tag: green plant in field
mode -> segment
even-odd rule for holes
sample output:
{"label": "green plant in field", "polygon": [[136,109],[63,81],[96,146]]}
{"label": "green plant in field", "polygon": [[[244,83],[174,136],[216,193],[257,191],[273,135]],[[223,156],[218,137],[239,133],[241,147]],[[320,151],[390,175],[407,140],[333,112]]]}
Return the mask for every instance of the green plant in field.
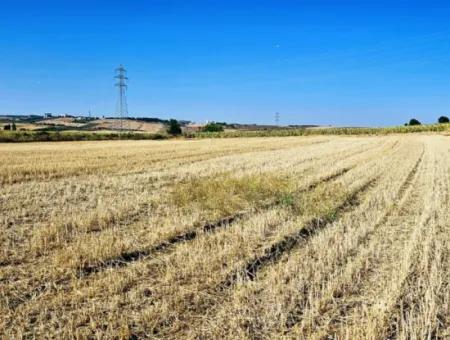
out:
{"label": "green plant in field", "polygon": [[217,176],[205,178],[194,178],[182,183],[178,183],[174,188],[171,195],[171,201],[181,208],[189,208],[196,207],[201,211],[216,217],[234,213],[240,210],[256,207],[268,202],[277,202],[281,201],[287,204],[292,204],[293,199],[292,192],[295,187],[295,183],[292,179],[272,174],[247,175],[240,177],[234,177],[228,173],[217,175]]}
{"label": "green plant in field", "polygon": [[309,212],[315,215],[324,216],[328,219],[332,220],[334,218],[335,210],[335,202],[343,200],[348,196],[348,191],[344,188],[342,184],[336,183],[323,183],[310,192],[297,195],[296,196],[291,207],[294,214],[299,215]]}
{"label": "green plant in field", "polygon": [[283,206],[293,207],[291,206],[293,206],[295,202],[295,198],[293,194],[291,193],[287,193],[283,195],[282,195],[279,203]]}
{"label": "green plant in field", "polygon": [[171,192],[170,201],[180,208],[185,209],[195,209],[201,211],[208,218],[216,218],[234,214],[239,211],[255,208],[276,205],[286,207],[295,215],[300,215],[307,212],[333,219],[333,214],[335,209],[334,198],[345,199],[348,193],[341,184],[335,184],[325,183],[310,191],[302,192],[297,191],[296,181],[292,178],[271,174],[246,175],[241,177],[233,177],[229,172],[212,177],[204,178],[194,178],[184,182],[176,184]]}

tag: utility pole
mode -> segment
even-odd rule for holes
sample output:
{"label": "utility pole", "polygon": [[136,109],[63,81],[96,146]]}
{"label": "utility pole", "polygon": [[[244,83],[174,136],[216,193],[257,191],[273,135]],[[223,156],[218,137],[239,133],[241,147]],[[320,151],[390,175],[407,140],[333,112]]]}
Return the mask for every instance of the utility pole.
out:
{"label": "utility pole", "polygon": [[118,96],[118,100],[116,110],[116,114],[119,118],[120,122],[120,130],[123,131],[123,119],[127,119],[128,113],[127,102],[126,98],[127,82],[128,81],[127,72],[123,65],[121,65],[115,70],[116,74],[115,79],[117,79],[115,86],[117,86],[119,91]]}

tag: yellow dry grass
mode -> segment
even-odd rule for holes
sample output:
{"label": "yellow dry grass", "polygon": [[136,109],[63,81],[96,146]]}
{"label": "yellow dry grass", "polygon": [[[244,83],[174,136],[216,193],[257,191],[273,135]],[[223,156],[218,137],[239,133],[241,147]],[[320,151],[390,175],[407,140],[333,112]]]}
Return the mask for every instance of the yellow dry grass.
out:
{"label": "yellow dry grass", "polygon": [[377,137],[337,137],[333,136],[199,140],[72,142],[50,143],[0,144],[0,338],[279,338],[404,339],[445,338],[450,336],[450,296],[450,138],[440,135],[404,135]]}
{"label": "yellow dry grass", "polygon": [[[137,131],[144,131],[146,132],[157,133],[165,131],[165,126],[161,123],[153,123],[136,120],[127,120],[123,122],[123,127],[130,130]],[[110,119],[100,119],[92,122],[92,129],[96,130],[97,129],[116,130],[120,127],[120,123],[118,120]]]}

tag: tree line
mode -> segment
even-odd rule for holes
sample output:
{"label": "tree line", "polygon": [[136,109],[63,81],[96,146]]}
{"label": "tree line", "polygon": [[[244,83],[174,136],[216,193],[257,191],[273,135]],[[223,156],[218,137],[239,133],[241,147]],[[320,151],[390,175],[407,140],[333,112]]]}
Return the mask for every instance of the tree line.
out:
{"label": "tree line", "polygon": [[[404,124],[406,126],[410,126],[421,125],[422,123],[418,120],[414,118],[411,118],[409,122]],[[449,123],[450,121],[448,117],[446,116],[440,116],[438,119],[438,123],[441,124]]]}

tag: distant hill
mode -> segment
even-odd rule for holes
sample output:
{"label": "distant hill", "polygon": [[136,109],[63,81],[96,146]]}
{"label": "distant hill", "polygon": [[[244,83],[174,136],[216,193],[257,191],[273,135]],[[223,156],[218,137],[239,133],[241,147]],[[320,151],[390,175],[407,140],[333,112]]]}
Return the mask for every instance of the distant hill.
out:
{"label": "distant hill", "polygon": [[[15,122],[18,130],[35,130],[50,131],[68,131],[72,130],[79,131],[100,131],[98,130],[113,131],[121,128],[120,120],[113,118],[98,118],[78,117],[68,116],[62,117],[58,116],[54,117],[46,117],[34,115],[28,116],[21,116],[5,115],[0,117],[0,122],[5,124]],[[132,118],[123,120],[122,127],[123,129],[132,131],[157,133],[165,131],[166,121],[156,118]]]}
{"label": "distant hill", "polygon": [[[66,115],[62,116],[53,116],[46,114],[45,116],[35,115],[18,116],[10,115],[0,115],[0,124],[7,124],[15,121],[18,130],[30,130],[34,131],[38,130],[45,131],[116,131],[121,129],[121,125],[120,120],[115,117],[106,117],[102,118]],[[135,132],[161,133],[165,131],[169,121],[163,119],[152,117],[130,117],[123,120],[122,129]],[[252,131],[285,130],[303,128],[318,128],[321,126],[315,125],[291,125],[285,126],[252,124],[247,124],[216,122],[216,124],[223,125],[225,131]],[[202,130],[204,123],[196,123],[186,120],[178,120],[184,132],[198,132]]]}

